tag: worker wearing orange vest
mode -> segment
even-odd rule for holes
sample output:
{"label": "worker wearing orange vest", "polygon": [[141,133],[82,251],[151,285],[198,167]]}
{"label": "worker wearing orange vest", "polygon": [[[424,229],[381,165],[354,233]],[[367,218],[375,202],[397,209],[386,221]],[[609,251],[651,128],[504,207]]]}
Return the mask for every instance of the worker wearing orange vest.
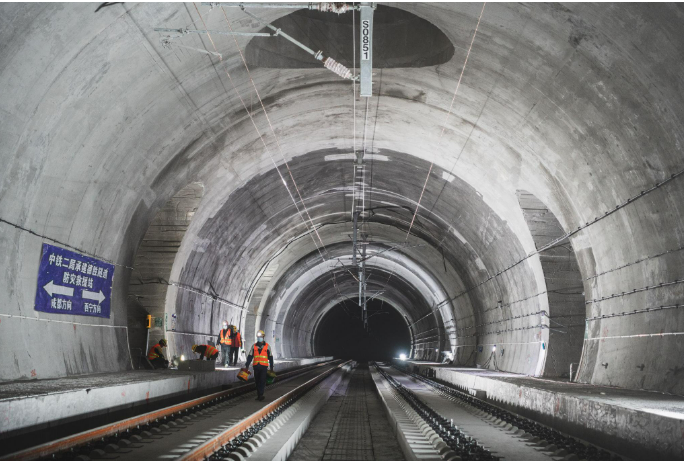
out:
{"label": "worker wearing orange vest", "polygon": [[236,366],[237,364],[239,352],[239,348],[242,347],[241,335],[237,328],[234,324],[232,327],[232,335],[231,339],[232,343],[230,347],[230,358],[229,362],[232,366]]}
{"label": "worker wearing orange vest", "polygon": [[269,345],[265,341],[265,334],[263,330],[259,330],[257,334],[257,341],[250,350],[246,363],[245,368],[248,368],[250,364],[253,360],[253,365],[254,377],[257,389],[257,396],[256,400],[260,401],[264,400],[264,392],[269,366],[271,371],[273,371],[274,363],[272,354]]}
{"label": "worker wearing orange vest", "polygon": [[200,354],[200,358],[197,360],[204,360],[202,359],[211,360],[216,360],[217,356],[218,356],[219,352],[217,348],[211,345],[192,345],[192,351],[196,353]]}
{"label": "worker wearing orange vest", "polygon": [[165,359],[162,349],[168,345],[165,339],[162,339],[150,349],[147,357],[153,368],[168,368],[169,361]]}
{"label": "worker wearing orange vest", "polygon": [[227,367],[230,363],[231,352],[232,344],[232,330],[227,321],[223,321],[223,329],[219,331],[219,336],[217,345],[220,344],[221,352],[222,366]]}

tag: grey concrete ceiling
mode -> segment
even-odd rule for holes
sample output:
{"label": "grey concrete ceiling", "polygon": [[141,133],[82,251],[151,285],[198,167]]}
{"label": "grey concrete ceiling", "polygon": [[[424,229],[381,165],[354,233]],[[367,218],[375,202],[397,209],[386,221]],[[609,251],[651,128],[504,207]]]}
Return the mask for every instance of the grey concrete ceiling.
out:
{"label": "grey concrete ceiling", "polygon": [[[251,68],[251,78],[263,99],[273,130],[264,116],[235,44],[230,37],[212,37],[224,61],[186,49],[163,49],[153,27],[203,26],[193,4],[125,4],[95,12],[89,4],[3,4],[0,9],[0,216],[5,221],[123,265],[117,269],[115,308],[110,321],[75,320],[126,327],[126,292],[135,251],[155,214],[174,194],[195,180],[204,183],[205,194],[177,255],[170,279],[219,296],[245,308],[217,307],[192,291],[168,290],[167,309],[178,313],[184,332],[210,332],[216,317],[239,315],[252,330],[274,316],[287,325],[306,317],[314,328],[317,309],[337,295],[322,259],[344,258],[350,225],[352,160],[325,160],[327,155],[352,153],[354,104],[351,84],[322,69]],[[387,287],[388,301],[406,313],[416,333],[439,329],[438,346],[471,352],[473,344],[510,344],[500,366],[511,371],[539,374],[544,366],[545,319],[532,314],[547,307],[543,271],[534,244],[515,191],[529,190],[555,214],[565,231],[576,229],[683,169],[684,9],[675,4],[487,4],[450,117],[447,113],[482,4],[393,4],[439,27],[456,48],[452,60],[434,67],[378,69],[366,119],[365,99],[356,99],[357,146],[366,125],[366,150],[390,159],[372,162],[369,231],[377,243],[403,241],[431,162],[435,162],[409,242],[416,247],[377,256],[378,279],[401,265],[412,268]],[[684,178],[678,177],[574,235],[571,239],[583,278],[610,272],[584,281],[587,300],[684,278],[681,248],[684,243],[682,212]],[[680,393],[684,322],[680,308],[588,321],[580,377],[584,381]],[[48,377],[73,372],[73,362],[81,372],[126,366],[125,329],[86,328],[15,318],[2,343],[18,345],[0,361],[16,378],[37,367]],[[0,227],[2,312],[31,318],[40,238],[5,224]],[[587,318],[682,302],[681,283],[588,304]],[[49,359],[29,359],[22,344],[48,333],[62,338]],[[302,220],[274,168],[276,164],[294,191],[286,160],[310,215]],[[307,352],[308,336],[283,334],[282,354]],[[208,28],[228,28],[221,12],[196,4]],[[235,30],[254,31],[261,28],[237,10],[226,10]],[[206,36],[186,36],[183,45],[214,50]],[[291,304],[278,303],[295,282],[303,287]],[[434,289],[444,292],[447,302],[431,315]],[[270,22],[290,13],[284,9],[258,12]],[[499,299],[510,308],[493,310]],[[240,99],[254,116],[255,129]]]}

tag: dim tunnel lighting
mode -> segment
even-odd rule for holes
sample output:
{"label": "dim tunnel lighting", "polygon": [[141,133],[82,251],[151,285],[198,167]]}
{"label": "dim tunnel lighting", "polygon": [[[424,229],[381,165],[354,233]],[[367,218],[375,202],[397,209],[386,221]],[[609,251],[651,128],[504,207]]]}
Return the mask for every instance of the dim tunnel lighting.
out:
{"label": "dim tunnel lighting", "polygon": [[181,361],[185,361],[185,356],[183,355],[181,355],[180,359]]}
{"label": "dim tunnel lighting", "polygon": [[407,357],[405,353],[404,355],[403,353],[399,355],[399,359],[403,361],[405,361]]}

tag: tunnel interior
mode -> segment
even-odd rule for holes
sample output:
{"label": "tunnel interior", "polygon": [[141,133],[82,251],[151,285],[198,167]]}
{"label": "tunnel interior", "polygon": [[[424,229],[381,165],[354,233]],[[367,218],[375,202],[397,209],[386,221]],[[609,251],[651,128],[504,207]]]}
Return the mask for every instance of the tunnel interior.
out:
{"label": "tunnel interior", "polygon": [[346,300],[332,307],[323,317],[318,324],[313,337],[314,343],[314,354],[322,356],[331,356],[364,362],[375,361],[389,361],[402,355],[409,356],[411,344],[410,334],[406,321],[397,310],[383,300],[373,299],[366,304],[369,314],[367,330],[364,326],[359,305],[351,300]]}
{"label": "tunnel interior", "polygon": [[[238,9],[222,10],[205,5],[113,4],[95,13],[79,5],[4,5],[0,39],[1,134],[0,157],[0,261],[6,269],[0,278],[3,380],[52,378],[133,369],[146,345],[145,317],[155,317],[150,337],[168,339],[170,354],[185,354],[193,344],[215,335],[223,319],[239,326],[247,344],[263,329],[278,358],[308,357],[318,353],[320,331],[343,300],[359,292],[351,249],[355,211],[368,258],[369,291],[381,292],[410,333],[411,358],[436,361],[447,350],[461,366],[483,365],[496,345],[499,370],[529,376],[567,379],[572,364],[579,383],[684,394],[682,371],[684,215],[683,132],[681,5],[541,4],[406,4],[377,7],[377,56],[371,98],[361,98],[354,84],[290,49],[277,37],[186,34],[168,40],[154,28],[194,26],[253,33],[264,27]],[[110,314],[102,317],[36,310],[36,294],[47,291],[38,281],[41,250],[46,242],[113,265]],[[339,44],[341,62],[352,65],[350,17],[272,8],[258,11],[260,20],[295,29],[298,38],[329,53]],[[48,335],[56,340],[45,354],[30,354],[27,346]],[[354,168],[358,152],[364,152],[363,174]]]}

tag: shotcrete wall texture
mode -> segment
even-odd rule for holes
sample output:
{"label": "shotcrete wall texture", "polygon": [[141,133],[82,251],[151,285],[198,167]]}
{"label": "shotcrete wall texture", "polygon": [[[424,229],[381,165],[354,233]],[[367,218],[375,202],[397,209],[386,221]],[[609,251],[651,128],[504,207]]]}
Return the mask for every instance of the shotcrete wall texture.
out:
{"label": "shotcrete wall texture", "polygon": [[[169,279],[197,289],[168,288],[165,309],[179,315],[177,332],[169,334],[172,351],[215,329],[218,318],[239,318],[247,337],[275,314],[286,324],[319,314],[320,302],[339,296],[325,271],[300,267],[350,255],[331,251],[349,243],[354,115],[356,119],[356,146],[379,156],[370,164],[368,233],[379,248],[403,241],[429,168],[434,163],[408,243],[425,247],[402,248],[379,257],[377,290],[396,263],[411,261],[411,271],[386,284],[388,298],[407,314],[414,336],[454,349],[460,362],[484,363],[495,343],[507,351],[496,363],[506,370],[541,376],[546,366],[546,349],[555,347],[546,324],[531,313],[547,309],[545,273],[515,191],[527,190],[547,206],[565,232],[583,229],[569,237],[584,284],[587,321],[578,379],[584,382],[683,393],[684,319],[681,309],[649,309],[682,302],[684,283],[670,283],[684,278],[683,175],[652,191],[648,189],[682,170],[684,59],[683,8],[677,4],[487,4],[450,117],[446,116],[483,5],[416,3],[391,5],[429,22],[446,36],[456,51],[446,63],[424,67],[377,69],[372,100],[357,100],[354,112],[352,85],[324,69],[245,68],[232,37],[212,37],[223,59],[186,49],[162,47],[154,27],[181,27],[202,22],[192,4],[124,4],[103,8],[97,13],[87,4],[4,4],[0,6],[0,222],[0,330],[2,379],[54,377],[130,367],[126,298],[136,251],[158,211],[185,186],[199,180],[206,190],[174,259]],[[40,245],[45,241],[66,244],[117,263],[110,320],[38,313],[32,310]],[[310,333],[280,332],[283,354],[309,353]],[[285,292],[281,278],[301,274],[302,293],[290,303],[277,303]],[[257,31],[261,26],[232,8],[227,13],[235,31]],[[208,28],[227,28],[221,11],[197,5]],[[410,276],[444,292],[447,302],[433,307],[430,294],[409,283]],[[183,36],[182,45],[214,51],[207,36]],[[261,18],[274,22],[291,10],[259,10]],[[511,321],[494,307],[513,304]],[[303,213],[301,217],[283,185],[284,179]],[[268,122],[252,87],[252,80],[264,101]],[[239,47],[245,51],[249,38],[239,37]],[[51,341],[37,353],[34,344]]]}

